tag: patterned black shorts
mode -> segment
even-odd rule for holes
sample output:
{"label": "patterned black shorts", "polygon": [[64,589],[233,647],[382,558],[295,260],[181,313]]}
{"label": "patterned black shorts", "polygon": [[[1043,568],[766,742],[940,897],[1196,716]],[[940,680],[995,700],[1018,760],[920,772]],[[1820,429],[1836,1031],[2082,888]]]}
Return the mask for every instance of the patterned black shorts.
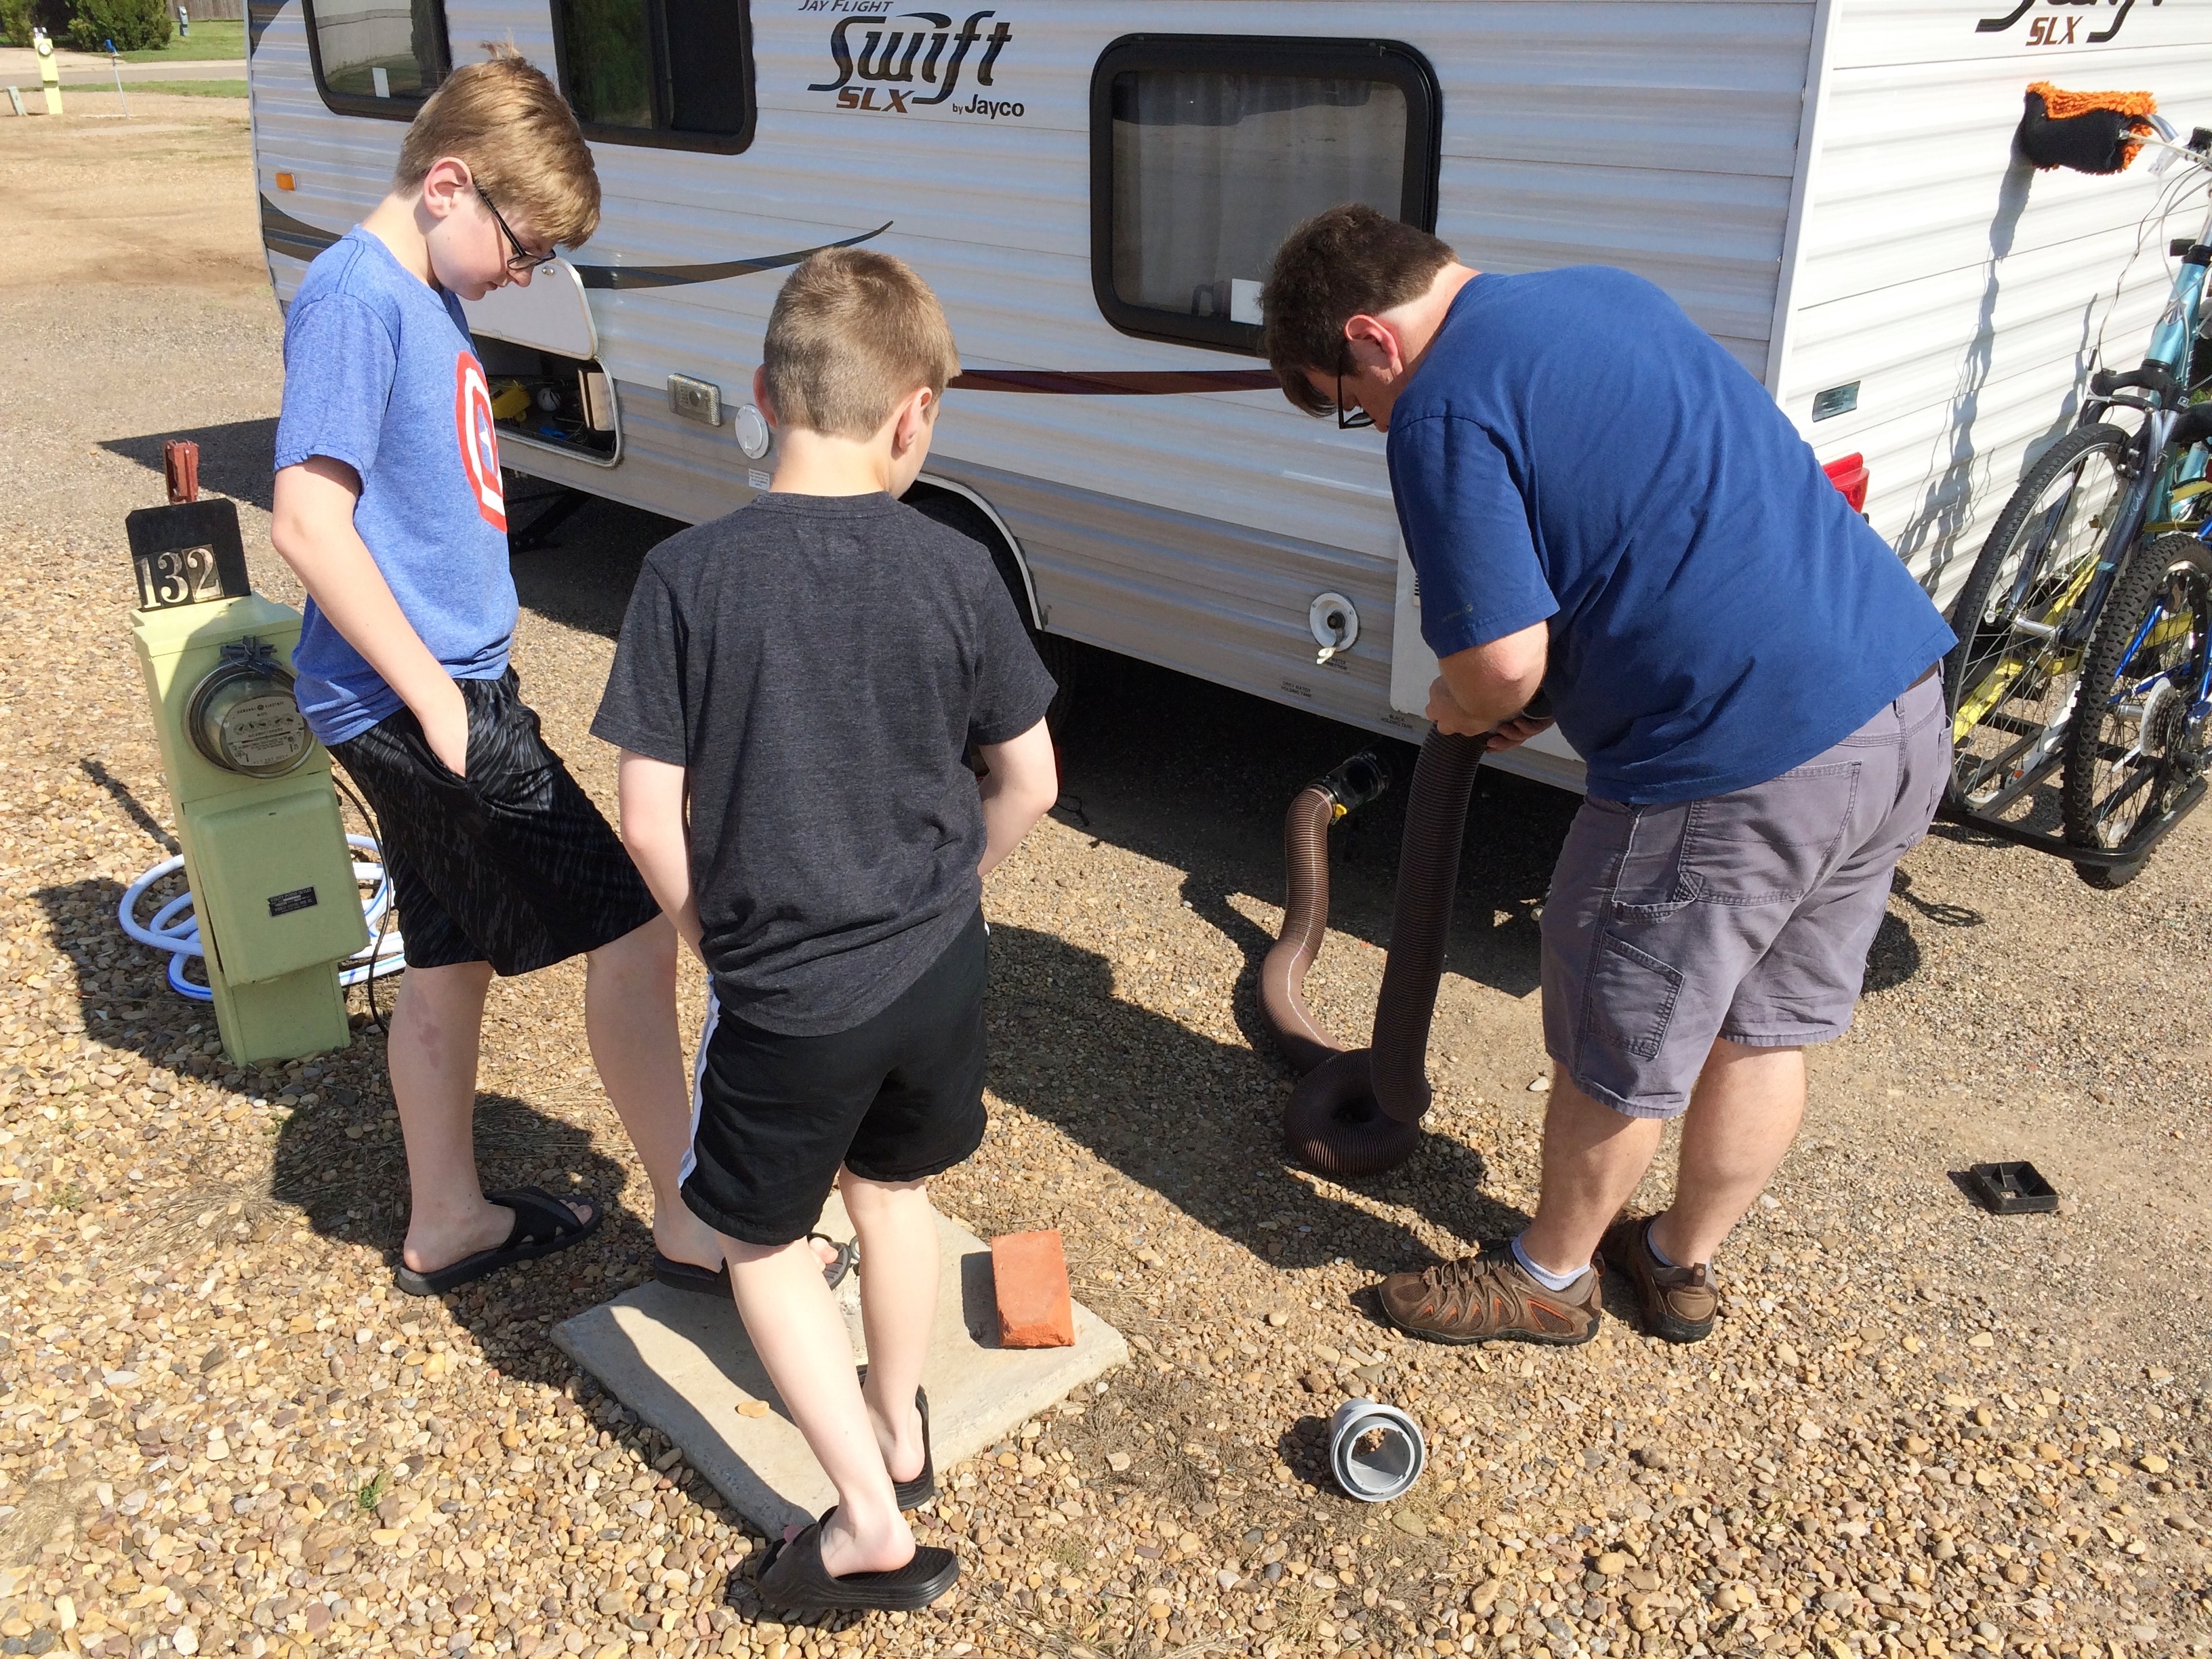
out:
{"label": "patterned black shorts", "polygon": [[500,680],[459,680],[468,713],[467,778],[458,777],[432,752],[412,712],[405,708],[331,750],[376,812],[384,866],[392,882],[408,966],[428,968],[486,961],[502,976],[525,973],[609,944],[653,919],[659,909],[610,825],[540,735],[538,717],[521,700],[512,669]]}

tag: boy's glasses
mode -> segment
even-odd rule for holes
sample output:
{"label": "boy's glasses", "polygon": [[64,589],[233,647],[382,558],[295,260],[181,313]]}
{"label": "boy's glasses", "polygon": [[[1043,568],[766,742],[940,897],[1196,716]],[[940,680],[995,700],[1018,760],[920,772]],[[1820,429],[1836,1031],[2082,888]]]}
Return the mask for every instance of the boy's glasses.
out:
{"label": "boy's glasses", "polygon": [[540,255],[529,252],[501,215],[487,193],[472,183],[472,186],[514,252],[505,263],[508,271],[519,275],[526,275],[542,268],[557,256],[552,251]]}
{"label": "boy's glasses", "polygon": [[1344,371],[1340,366],[1336,375],[1335,410],[1338,428],[1345,430],[1371,428],[1374,424],[1373,417],[1363,408],[1356,408],[1348,412],[1343,390]]}

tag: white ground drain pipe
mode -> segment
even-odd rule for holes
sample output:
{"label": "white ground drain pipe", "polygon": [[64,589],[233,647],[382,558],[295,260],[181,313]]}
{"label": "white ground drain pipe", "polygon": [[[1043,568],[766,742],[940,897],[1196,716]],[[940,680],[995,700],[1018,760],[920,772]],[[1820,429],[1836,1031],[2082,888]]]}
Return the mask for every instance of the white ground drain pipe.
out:
{"label": "white ground drain pipe", "polygon": [[1425,1443],[1420,1428],[1407,1413],[1395,1407],[1355,1397],[1340,1404],[1331,1421],[1329,1456],[1332,1471],[1340,1486],[1352,1498],[1370,1503],[1387,1502],[1402,1495],[1415,1483],[1425,1464]]}

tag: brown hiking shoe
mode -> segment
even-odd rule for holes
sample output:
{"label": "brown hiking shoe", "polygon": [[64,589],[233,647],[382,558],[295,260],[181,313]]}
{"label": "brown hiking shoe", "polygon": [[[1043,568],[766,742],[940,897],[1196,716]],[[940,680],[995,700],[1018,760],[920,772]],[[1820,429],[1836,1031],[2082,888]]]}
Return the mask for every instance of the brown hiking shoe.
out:
{"label": "brown hiking shoe", "polygon": [[1378,1287],[1378,1297],[1385,1316],[1403,1331],[1435,1341],[1459,1345],[1502,1339],[1562,1346],[1582,1344],[1596,1334],[1601,1311],[1601,1274],[1591,1270],[1564,1291],[1550,1291],[1520,1267],[1507,1243],[1486,1246],[1482,1255],[1387,1277]]}
{"label": "brown hiking shoe", "polygon": [[1647,1236],[1652,1218],[1623,1216],[1608,1229],[1600,1245],[1599,1265],[1616,1267],[1626,1275],[1637,1291],[1648,1333],[1673,1343],[1699,1341],[1711,1333],[1720,1298],[1708,1263],[1685,1267],[1665,1267],[1651,1253]]}

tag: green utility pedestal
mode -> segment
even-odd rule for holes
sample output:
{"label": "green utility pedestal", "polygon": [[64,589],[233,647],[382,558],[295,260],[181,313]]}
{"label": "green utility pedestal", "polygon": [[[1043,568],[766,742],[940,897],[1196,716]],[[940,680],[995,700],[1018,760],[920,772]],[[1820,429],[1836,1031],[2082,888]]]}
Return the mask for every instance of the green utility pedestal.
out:
{"label": "green utility pedestal", "polygon": [[133,611],[132,629],[174,806],[221,1036],[234,1064],[293,1058],[346,1046],[349,1032],[337,966],[368,941],[326,752],[307,735],[290,693],[289,662],[301,621],[292,609],[250,593]]}

